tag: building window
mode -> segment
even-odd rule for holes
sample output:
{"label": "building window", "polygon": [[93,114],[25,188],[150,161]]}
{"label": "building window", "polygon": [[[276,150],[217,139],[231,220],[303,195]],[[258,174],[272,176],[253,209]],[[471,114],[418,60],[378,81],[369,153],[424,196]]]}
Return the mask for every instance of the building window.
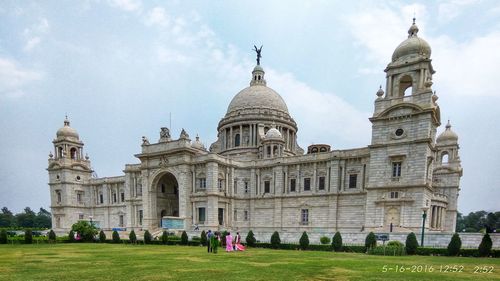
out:
{"label": "building window", "polygon": [[139,210],[138,212],[139,220],[139,225],[142,225],[143,223],[143,210]]}
{"label": "building window", "polygon": [[164,193],[165,193],[165,186],[162,182],[161,187],[161,192]]}
{"label": "building window", "polygon": [[270,181],[265,181],[264,184],[264,193],[270,193]]}
{"label": "building window", "polygon": [[222,179],[218,179],[218,187],[219,191],[224,191],[224,180]]}
{"label": "building window", "polygon": [[125,193],[123,192],[121,192],[120,196],[121,202],[125,202]]}
{"label": "building window", "polygon": [[244,221],[248,221],[248,211],[246,210],[244,210]]}
{"label": "building window", "polygon": [[119,227],[123,227],[124,225],[124,216],[123,215],[119,215]]}
{"label": "building window", "polygon": [[77,202],[78,204],[82,204],[83,202],[83,192],[77,192]]}
{"label": "building window", "polygon": [[199,208],[198,209],[198,223],[203,224],[205,223],[205,213],[206,215],[205,210],[207,210],[203,207]]}
{"label": "building window", "polygon": [[99,195],[99,200],[100,204],[103,204],[104,200],[103,199],[103,195],[101,192]]}
{"label": "building window", "polygon": [[240,145],[240,134],[236,134],[235,137],[235,147],[239,147]]}
{"label": "building window", "polygon": [[79,220],[83,220],[84,219],[84,215],[83,214],[79,214]]}
{"label": "building window", "polygon": [[304,178],[304,191],[310,191],[310,178]]}
{"label": "building window", "polygon": [[249,192],[248,182],[244,182],[244,192],[247,193]]}
{"label": "building window", "polygon": [[350,174],[349,177],[349,188],[356,188],[357,186],[357,174]]}
{"label": "building window", "polygon": [[233,187],[234,185],[234,194],[237,194],[237,180],[234,180]]}
{"label": "building window", "polygon": [[201,189],[206,189],[206,178],[199,178],[198,181],[198,187]]}
{"label": "building window", "polygon": [[59,190],[56,191],[57,203],[61,203],[62,199],[61,191]]}
{"label": "building window", "polygon": [[296,190],[296,179],[290,179],[290,192],[295,192]]}
{"label": "building window", "polygon": [[393,162],[392,178],[393,177],[401,177],[401,170],[402,162]]}
{"label": "building window", "polygon": [[117,201],[117,194],[115,193],[113,193],[113,203],[116,203]]}
{"label": "building window", "polygon": [[138,196],[142,196],[142,184],[138,184],[136,187],[136,195]]}
{"label": "building window", "polygon": [[399,195],[397,191],[394,191],[390,192],[390,198],[392,199],[396,199],[400,196]]}
{"label": "building window", "polygon": [[324,190],[325,188],[325,177],[319,177],[319,187],[318,185],[319,190]]}
{"label": "building window", "polygon": [[237,221],[237,210],[234,210],[233,215],[234,222],[235,221]]}
{"label": "building window", "polygon": [[309,220],[308,219],[308,209],[302,209],[301,212],[301,224],[304,225],[308,225]]}

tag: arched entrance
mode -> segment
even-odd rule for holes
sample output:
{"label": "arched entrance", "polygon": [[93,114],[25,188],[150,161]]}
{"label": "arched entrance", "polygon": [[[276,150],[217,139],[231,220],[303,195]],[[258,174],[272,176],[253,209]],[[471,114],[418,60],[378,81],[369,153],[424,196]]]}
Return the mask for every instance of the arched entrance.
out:
{"label": "arched entrance", "polygon": [[174,175],[170,173],[166,173],[161,176],[156,185],[157,208],[156,212],[158,220],[158,226],[162,227],[161,226],[162,217],[166,216],[170,216],[179,217],[179,192],[178,183]]}

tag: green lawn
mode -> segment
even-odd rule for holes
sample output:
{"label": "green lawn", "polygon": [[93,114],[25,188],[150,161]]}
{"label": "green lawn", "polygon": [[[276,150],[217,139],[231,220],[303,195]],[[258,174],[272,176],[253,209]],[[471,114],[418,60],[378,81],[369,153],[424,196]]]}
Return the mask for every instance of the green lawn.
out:
{"label": "green lawn", "polygon": [[[146,245],[80,244],[41,244],[39,245],[0,245],[0,280],[156,280],[438,280],[442,281],[447,280],[500,280],[500,259],[433,257],[412,256],[396,257],[373,256],[364,254],[256,249],[240,252],[227,253],[221,250],[218,254],[207,254],[204,247]],[[433,266],[434,272],[411,272],[411,266]],[[486,266],[487,271],[493,268],[493,273],[474,273],[475,266]],[[441,272],[454,265],[463,267],[462,272]],[[409,267],[403,272],[395,272],[396,266]],[[388,272],[382,272],[385,264]]]}

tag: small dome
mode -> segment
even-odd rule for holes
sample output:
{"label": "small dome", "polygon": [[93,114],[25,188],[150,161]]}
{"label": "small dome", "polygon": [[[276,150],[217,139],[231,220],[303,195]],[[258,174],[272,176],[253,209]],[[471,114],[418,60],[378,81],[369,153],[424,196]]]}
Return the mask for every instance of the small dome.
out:
{"label": "small dome", "polygon": [[74,128],[70,127],[70,123],[66,116],[66,118],[64,122],[64,126],[58,130],[56,134],[57,138],[68,138],[78,140],[79,138],[79,136],[77,132]]}
{"label": "small dome", "polygon": [[408,32],[408,38],[400,44],[395,50],[392,56],[392,62],[402,59],[408,59],[420,56],[426,58],[430,58],[431,54],[431,48],[429,44],[423,39],[418,37],[417,34],[419,30],[415,23],[415,18],[413,23]]}
{"label": "small dome", "polygon": [[458,141],[458,137],[456,133],[451,130],[451,125],[449,119],[445,130],[445,131],[439,135],[436,141],[437,143],[441,143],[449,141],[450,142],[456,142]]}
{"label": "small dome", "polygon": [[270,129],[269,129],[265,135],[264,139],[265,138],[267,140],[273,139],[277,139],[281,140],[282,138],[282,134],[274,127]]}
{"label": "small dome", "polygon": [[199,140],[199,136],[197,134],[195,141],[193,141],[191,145],[192,147],[197,149],[206,150],[206,149],[203,143]]}

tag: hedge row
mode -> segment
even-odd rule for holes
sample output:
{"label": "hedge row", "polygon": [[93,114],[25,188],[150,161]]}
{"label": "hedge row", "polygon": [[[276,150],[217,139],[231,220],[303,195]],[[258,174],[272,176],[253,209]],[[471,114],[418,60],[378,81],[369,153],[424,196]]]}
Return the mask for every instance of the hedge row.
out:
{"label": "hedge row", "polygon": [[[345,252],[366,253],[366,247],[361,245],[343,245],[341,251]],[[333,251],[332,245],[316,244],[309,244],[305,250],[320,251]],[[300,244],[282,243],[277,246],[277,250],[278,249],[289,250],[297,250],[301,249]],[[270,243],[257,242],[254,247],[259,248],[267,248],[271,249],[276,247]]]}

